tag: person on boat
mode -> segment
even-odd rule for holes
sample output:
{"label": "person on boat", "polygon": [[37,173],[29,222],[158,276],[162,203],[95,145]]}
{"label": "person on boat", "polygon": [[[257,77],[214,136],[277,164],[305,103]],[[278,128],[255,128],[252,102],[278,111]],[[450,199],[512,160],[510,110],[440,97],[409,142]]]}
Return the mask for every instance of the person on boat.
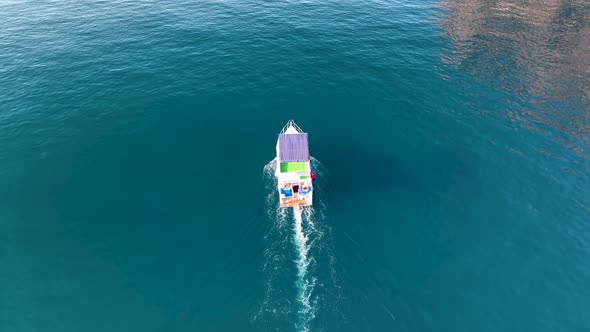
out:
{"label": "person on boat", "polygon": [[291,187],[291,183],[284,183],[283,188],[280,189],[280,193],[283,195],[284,195],[283,201],[289,200],[293,195],[293,191]]}
{"label": "person on boat", "polygon": [[302,196],[303,195],[310,193],[312,190],[312,186],[308,183],[301,182],[300,186],[301,188],[299,192]]}

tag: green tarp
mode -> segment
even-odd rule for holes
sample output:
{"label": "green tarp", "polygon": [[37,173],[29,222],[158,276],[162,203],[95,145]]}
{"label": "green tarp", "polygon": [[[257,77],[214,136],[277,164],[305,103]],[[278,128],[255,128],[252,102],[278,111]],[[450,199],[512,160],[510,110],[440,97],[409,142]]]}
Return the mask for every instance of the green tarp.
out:
{"label": "green tarp", "polygon": [[280,162],[280,167],[281,173],[292,172],[302,171],[306,171],[308,169],[307,164],[307,162],[282,162],[281,164]]}

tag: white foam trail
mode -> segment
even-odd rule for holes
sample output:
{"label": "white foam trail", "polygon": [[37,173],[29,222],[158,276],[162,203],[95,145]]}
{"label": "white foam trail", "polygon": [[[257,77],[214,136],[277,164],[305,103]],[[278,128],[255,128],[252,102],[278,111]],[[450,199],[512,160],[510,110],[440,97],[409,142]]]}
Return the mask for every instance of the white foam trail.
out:
{"label": "white foam trail", "polygon": [[291,220],[283,209],[278,208],[279,203],[276,191],[275,168],[276,162],[273,158],[263,169],[263,178],[267,192],[265,205],[268,218],[266,221],[268,224],[268,230],[264,238],[268,245],[264,252],[264,260],[261,268],[264,274],[266,286],[264,297],[257,313],[255,313],[252,319],[252,323],[260,324],[259,328],[262,330],[268,330],[277,321],[287,319],[292,311],[291,303],[285,287],[281,285],[284,279],[281,275],[283,272],[283,267],[290,262],[289,257],[289,252],[292,246],[291,241],[291,229],[287,226]]}
{"label": "white foam trail", "polygon": [[[341,297],[341,290],[337,279],[336,266],[331,229],[326,223],[327,206],[321,198],[323,191],[321,185],[326,183],[329,172],[320,162],[312,157],[312,169],[320,181],[313,185],[318,196],[314,196],[314,206],[295,209],[280,208],[275,176],[276,158],[269,162],[262,170],[267,192],[266,204],[269,226],[265,239],[268,243],[262,268],[267,282],[265,296],[260,310],[254,317],[254,321],[263,325],[261,329],[269,329],[276,321],[283,321],[294,313],[296,331],[310,331],[312,322],[321,306],[324,310],[328,310],[343,318],[338,312],[338,301]],[[293,254],[296,271],[294,283],[296,287],[295,301],[291,303],[288,288],[284,288],[284,273],[289,270],[289,256]],[[318,275],[323,275],[321,271],[327,270],[331,278],[318,281]]]}
{"label": "white foam trail", "polygon": [[[324,278],[318,280],[319,289],[314,292],[314,311],[317,312],[321,310],[322,313],[332,315],[340,320],[342,324],[346,324],[347,320],[339,305],[344,298],[337,270],[337,259],[335,254],[334,241],[331,227],[327,222],[327,205],[319,196],[317,200],[314,196],[314,205],[310,207],[303,207],[303,217],[304,227],[308,236],[307,245],[311,249],[308,255],[310,264],[313,268],[314,278],[319,272]],[[316,167],[314,172],[319,175],[323,182],[326,180],[327,170],[320,167]],[[327,272],[331,278],[325,278]]]}
{"label": "white foam trail", "polygon": [[298,292],[297,299],[301,306],[299,310],[299,321],[297,326],[302,331],[309,331],[309,323],[315,316],[315,301],[312,302],[311,298],[317,279],[308,277],[308,269],[310,264],[310,260],[308,257],[310,247],[308,244],[309,237],[303,232],[303,225],[302,210],[297,208],[293,210],[295,219],[294,228],[294,238],[298,253],[297,264],[297,269],[298,273],[297,278],[297,287]]}

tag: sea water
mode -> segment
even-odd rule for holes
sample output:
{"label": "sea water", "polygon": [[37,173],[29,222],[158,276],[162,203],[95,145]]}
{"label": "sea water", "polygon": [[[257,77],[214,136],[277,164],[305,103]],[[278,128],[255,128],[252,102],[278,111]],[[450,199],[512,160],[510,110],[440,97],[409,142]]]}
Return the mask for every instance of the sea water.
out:
{"label": "sea water", "polygon": [[[232,1],[1,1],[0,9],[0,331],[87,332],[128,331],[590,331],[590,267],[590,114],[590,4],[586,1],[457,0],[437,1]],[[314,207],[295,211],[278,209],[272,166],[278,132],[291,118],[308,133],[315,174]]]}

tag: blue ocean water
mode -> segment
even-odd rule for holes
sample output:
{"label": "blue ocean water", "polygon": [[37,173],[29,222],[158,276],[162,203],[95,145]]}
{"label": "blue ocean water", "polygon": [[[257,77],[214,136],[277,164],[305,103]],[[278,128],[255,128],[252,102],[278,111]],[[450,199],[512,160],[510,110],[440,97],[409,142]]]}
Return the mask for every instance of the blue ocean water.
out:
{"label": "blue ocean water", "polygon": [[[0,331],[470,331],[590,331],[590,266],[590,2],[549,0],[538,3],[518,0],[377,1],[232,1],[0,1]],[[314,208],[299,211],[278,210],[272,173],[276,134],[292,118],[308,133],[317,176]]]}

